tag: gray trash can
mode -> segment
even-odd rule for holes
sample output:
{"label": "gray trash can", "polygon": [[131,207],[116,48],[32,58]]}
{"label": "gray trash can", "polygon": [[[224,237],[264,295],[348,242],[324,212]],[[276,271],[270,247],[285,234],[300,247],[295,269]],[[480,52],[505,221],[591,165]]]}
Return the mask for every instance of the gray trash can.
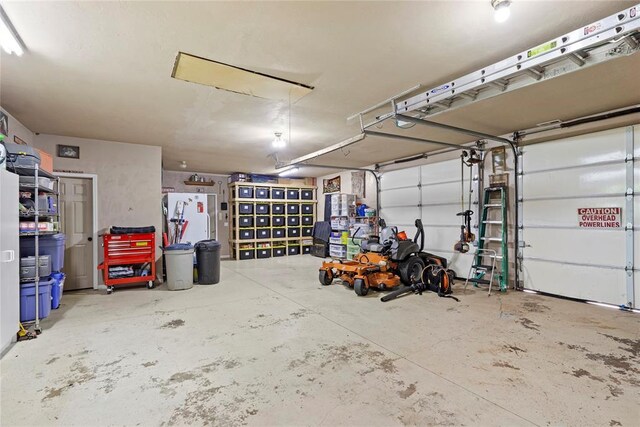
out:
{"label": "gray trash can", "polygon": [[206,240],[196,243],[195,248],[197,261],[198,277],[198,284],[215,284],[219,283],[220,277],[220,256],[221,244],[215,240]]}
{"label": "gray trash can", "polygon": [[192,245],[188,244],[173,244],[164,248],[164,252],[166,265],[167,281],[167,286],[169,290],[182,290],[192,288],[193,284],[193,256],[194,250]]}

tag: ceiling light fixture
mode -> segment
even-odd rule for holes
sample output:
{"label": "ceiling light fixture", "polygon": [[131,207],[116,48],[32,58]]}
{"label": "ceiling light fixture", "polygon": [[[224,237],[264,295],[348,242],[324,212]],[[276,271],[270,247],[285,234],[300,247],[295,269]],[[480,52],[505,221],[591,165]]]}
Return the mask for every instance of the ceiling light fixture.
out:
{"label": "ceiling light fixture", "polygon": [[275,148],[283,148],[286,146],[286,142],[284,138],[282,138],[282,132],[276,132],[274,133],[275,137],[272,142],[272,146]]}
{"label": "ceiling light fixture", "polygon": [[182,160],[184,161],[179,162],[181,163],[179,164],[180,168],[185,169],[187,168],[187,164],[186,161]]}
{"label": "ceiling light fixture", "polygon": [[413,127],[414,125],[415,127],[415,123],[411,122],[404,121],[399,119],[396,119],[395,122],[396,126],[403,129],[408,129]]}
{"label": "ceiling light fixture", "polygon": [[494,18],[496,22],[500,23],[505,22],[509,18],[510,14],[510,10],[511,0],[491,0],[491,5],[494,9]]}
{"label": "ceiling light fixture", "polygon": [[291,168],[279,173],[279,176],[282,177],[288,176],[293,174],[299,171],[299,167],[293,167]]}
{"label": "ceiling light fixture", "polygon": [[22,56],[24,52],[22,41],[2,8],[0,6],[0,44],[3,50],[8,54],[14,53],[18,56]]}

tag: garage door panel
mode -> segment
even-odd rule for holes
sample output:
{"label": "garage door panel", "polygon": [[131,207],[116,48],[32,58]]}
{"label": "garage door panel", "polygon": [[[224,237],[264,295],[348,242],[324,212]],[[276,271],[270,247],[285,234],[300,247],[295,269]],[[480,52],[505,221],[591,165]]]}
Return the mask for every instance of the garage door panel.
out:
{"label": "garage door panel", "polygon": [[[457,159],[453,160],[425,165],[421,167],[421,174],[422,184],[438,183],[443,181],[460,180],[460,160]],[[469,170],[465,170],[465,174],[467,174]]]}
{"label": "garage door panel", "polygon": [[417,187],[415,188],[410,188],[398,189],[386,191],[381,191],[380,195],[380,199],[381,205],[386,207],[399,206],[415,205],[417,207],[419,200],[420,195]]}
{"label": "garage door panel", "polygon": [[456,204],[435,206],[427,206],[422,208],[422,220],[424,224],[451,226],[461,224],[461,217],[455,216],[460,210],[460,204]]}
{"label": "garage door panel", "polygon": [[611,304],[626,304],[625,274],[623,270],[616,270],[565,265],[527,260],[523,266],[523,272],[526,288],[539,291],[581,299],[603,302]]}
{"label": "garage door panel", "polygon": [[525,258],[533,257],[580,263],[603,265],[624,266],[625,258],[625,234],[622,230],[613,231],[609,230],[571,229],[535,229],[535,231],[531,230],[523,236],[526,246],[524,253]]}
{"label": "garage door panel", "polygon": [[[422,191],[422,201],[423,205],[427,205],[437,203],[451,203],[460,206],[461,185],[459,181],[457,182],[453,182],[435,185],[423,186]],[[468,181],[465,181],[464,191],[465,199],[465,204],[468,202]]]}
{"label": "garage door panel", "polygon": [[532,200],[525,203],[523,209],[523,222],[525,227],[535,225],[569,226],[574,227],[578,225],[578,216],[577,212],[579,208],[618,207],[622,207],[624,212],[625,201],[623,197],[605,197],[607,198],[548,200]]}
{"label": "garage door panel", "polygon": [[399,225],[397,226],[406,225],[413,225],[418,217],[420,213],[418,207],[412,208],[383,208],[381,211],[381,216],[385,221],[389,225]]}
{"label": "garage door panel", "polygon": [[553,142],[553,152],[549,152],[548,144],[540,144],[524,147],[523,162],[524,170],[529,172],[572,166],[584,165],[608,161],[625,159],[626,130],[621,128],[567,139]]}
{"label": "garage door panel", "polygon": [[419,183],[420,173],[420,167],[415,167],[413,168],[404,169],[383,173],[380,180],[382,190],[383,189],[388,189],[407,186],[416,185]]}
{"label": "garage door panel", "polygon": [[625,180],[626,172],[623,164],[616,164],[588,168],[564,170],[542,173],[528,174],[526,170],[523,179],[523,195],[524,199],[543,197],[566,196],[582,196],[587,197],[598,194],[623,194],[625,190]]}

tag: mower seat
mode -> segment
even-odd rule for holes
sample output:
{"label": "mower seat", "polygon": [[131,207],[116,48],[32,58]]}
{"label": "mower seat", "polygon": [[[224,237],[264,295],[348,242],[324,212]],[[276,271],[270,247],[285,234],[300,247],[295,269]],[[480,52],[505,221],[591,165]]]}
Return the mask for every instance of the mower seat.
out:
{"label": "mower seat", "polygon": [[361,249],[366,252],[371,252],[380,253],[384,251],[385,247],[385,246],[377,241],[369,241],[363,240],[361,244]]}

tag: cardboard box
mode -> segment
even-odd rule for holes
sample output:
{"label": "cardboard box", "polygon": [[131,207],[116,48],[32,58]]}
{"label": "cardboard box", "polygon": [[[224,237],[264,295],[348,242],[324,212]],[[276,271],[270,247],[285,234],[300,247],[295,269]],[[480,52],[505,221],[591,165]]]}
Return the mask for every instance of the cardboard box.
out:
{"label": "cardboard box", "polygon": [[50,154],[38,149],[35,150],[37,150],[39,154],[41,159],[40,168],[45,171],[51,173],[53,173],[53,162],[52,157]]}

